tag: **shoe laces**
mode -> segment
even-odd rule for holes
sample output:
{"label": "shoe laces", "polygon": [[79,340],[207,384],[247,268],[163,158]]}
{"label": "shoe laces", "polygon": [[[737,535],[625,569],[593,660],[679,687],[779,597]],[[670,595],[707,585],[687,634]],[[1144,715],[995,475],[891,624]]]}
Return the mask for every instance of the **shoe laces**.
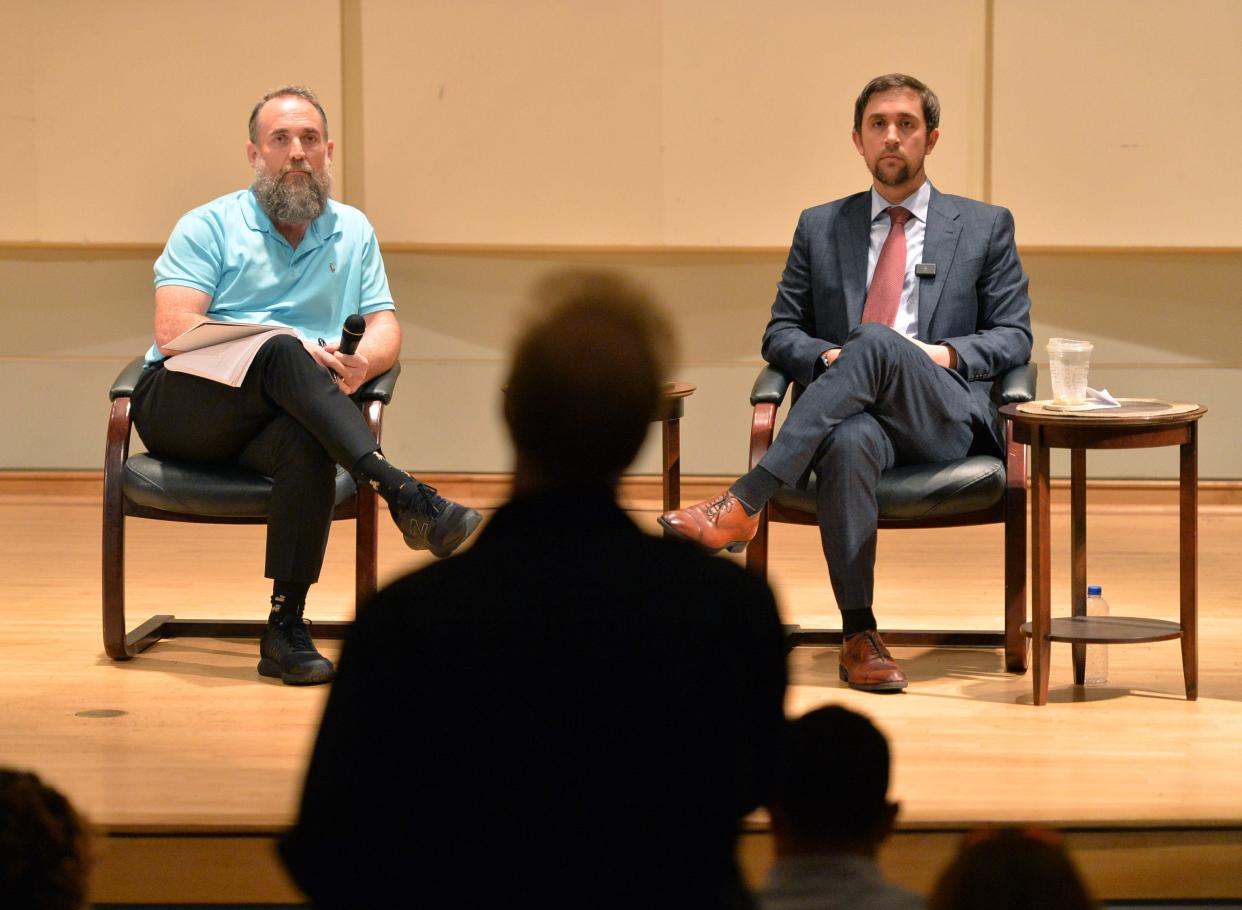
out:
{"label": "shoe laces", "polygon": [[440,496],[436,488],[421,482],[416,482],[413,490],[408,493],[411,502],[418,511],[433,519],[439,516],[447,504],[447,500]]}
{"label": "shoe laces", "polygon": [[714,524],[718,522],[721,516],[731,510],[732,506],[732,498],[730,492],[726,491],[714,499],[708,501],[704,506],[704,512],[708,520]]}
{"label": "shoe laces", "polygon": [[866,639],[866,641],[876,656],[887,659],[891,658],[890,654],[879,638],[877,630],[868,630],[859,634]]}
{"label": "shoe laces", "polygon": [[309,631],[311,620],[295,616],[290,616],[279,622],[287,638],[292,651],[312,651],[316,650]]}

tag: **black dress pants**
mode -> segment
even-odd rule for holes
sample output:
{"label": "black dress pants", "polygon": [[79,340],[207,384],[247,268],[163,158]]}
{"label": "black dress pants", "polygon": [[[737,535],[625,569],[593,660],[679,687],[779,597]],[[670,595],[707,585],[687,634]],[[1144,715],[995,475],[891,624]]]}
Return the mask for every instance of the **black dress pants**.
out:
{"label": "black dress pants", "polygon": [[792,408],[760,465],[789,486],[806,486],[813,469],[817,495],[817,519],[834,595],[841,611],[872,607],[878,515],[876,492],[881,472],[896,465],[953,461],[964,457],[979,446],[996,447],[990,439],[975,441],[974,406],[967,381],[955,371],[938,366],[923,351],[889,327],[865,322],[850,333],[836,361],[807,387]]}
{"label": "black dress pants", "polygon": [[356,404],[339,390],[328,371],[314,360],[295,336],[279,335],[262,345],[240,388],[165,369],[160,365],[145,370],[132,395],[133,421],[148,450],[159,457],[196,462],[237,464],[273,478],[273,491],[268,521],[265,576],[304,585],[318,581],[334,508],[336,464],[351,468],[361,457],[379,448]]}

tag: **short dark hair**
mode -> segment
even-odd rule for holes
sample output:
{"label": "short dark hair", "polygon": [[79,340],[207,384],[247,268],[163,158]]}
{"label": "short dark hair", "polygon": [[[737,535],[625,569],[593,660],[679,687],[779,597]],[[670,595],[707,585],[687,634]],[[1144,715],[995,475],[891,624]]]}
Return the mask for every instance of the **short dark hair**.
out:
{"label": "short dark hair", "polygon": [[252,110],[249,120],[248,128],[250,142],[258,143],[258,117],[261,110],[266,103],[276,98],[287,96],[294,96],[302,98],[314,106],[321,118],[323,129],[323,137],[325,141],[329,138],[328,121],[326,114],[316,94],[310,89],[302,86],[292,85],[287,85],[269,92],[259,99]]}
{"label": "short dark hair", "polygon": [[872,837],[885,819],[889,805],[887,798],[890,773],[890,751],[885,736],[868,718],[837,704],[813,710],[787,724],[778,778],[773,799],[798,835],[839,840],[865,840]]}
{"label": "short dark hair", "polygon": [[638,452],[655,417],[672,358],[672,328],[646,292],[617,274],[599,271],[570,271],[554,274],[535,287],[534,298],[537,316],[529,323],[517,342],[506,386],[504,414],[516,450],[550,479],[568,485],[613,483]]}
{"label": "short dark hair", "polygon": [[853,128],[855,132],[861,132],[862,120],[867,104],[872,96],[879,93],[903,89],[912,91],[921,98],[925,127],[928,132],[938,127],[940,119],[940,104],[937,96],[928,86],[916,78],[905,74],[891,73],[876,77],[865,86],[855,102]]}
{"label": "short dark hair", "polygon": [[62,794],[45,784],[33,773],[0,768],[0,889],[5,905],[43,910],[79,910],[87,906],[87,886],[90,861],[89,834],[86,823]]}

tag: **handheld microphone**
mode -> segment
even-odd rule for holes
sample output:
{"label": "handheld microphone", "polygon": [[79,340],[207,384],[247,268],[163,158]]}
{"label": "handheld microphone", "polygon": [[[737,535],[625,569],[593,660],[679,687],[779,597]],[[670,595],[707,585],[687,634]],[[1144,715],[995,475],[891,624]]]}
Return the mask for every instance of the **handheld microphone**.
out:
{"label": "handheld microphone", "polygon": [[365,319],[361,315],[353,314],[345,319],[338,348],[339,353],[350,355],[355,354],[366,327]]}

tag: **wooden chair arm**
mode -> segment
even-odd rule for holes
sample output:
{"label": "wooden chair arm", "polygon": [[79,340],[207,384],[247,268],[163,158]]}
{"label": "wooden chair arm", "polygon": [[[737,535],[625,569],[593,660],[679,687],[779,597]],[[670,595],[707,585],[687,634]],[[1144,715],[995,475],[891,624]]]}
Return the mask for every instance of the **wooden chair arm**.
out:
{"label": "wooden chair arm", "polygon": [[750,440],[749,457],[749,468],[753,469],[770,447],[774,437],[774,431],[777,406],[769,403],[763,403],[755,406],[753,412]]}
{"label": "wooden chair arm", "polygon": [[750,440],[749,467],[753,469],[769,448],[773,440],[776,415],[791,384],[790,378],[772,365],[765,365],[760,370],[752,386],[750,401],[754,407]]}

